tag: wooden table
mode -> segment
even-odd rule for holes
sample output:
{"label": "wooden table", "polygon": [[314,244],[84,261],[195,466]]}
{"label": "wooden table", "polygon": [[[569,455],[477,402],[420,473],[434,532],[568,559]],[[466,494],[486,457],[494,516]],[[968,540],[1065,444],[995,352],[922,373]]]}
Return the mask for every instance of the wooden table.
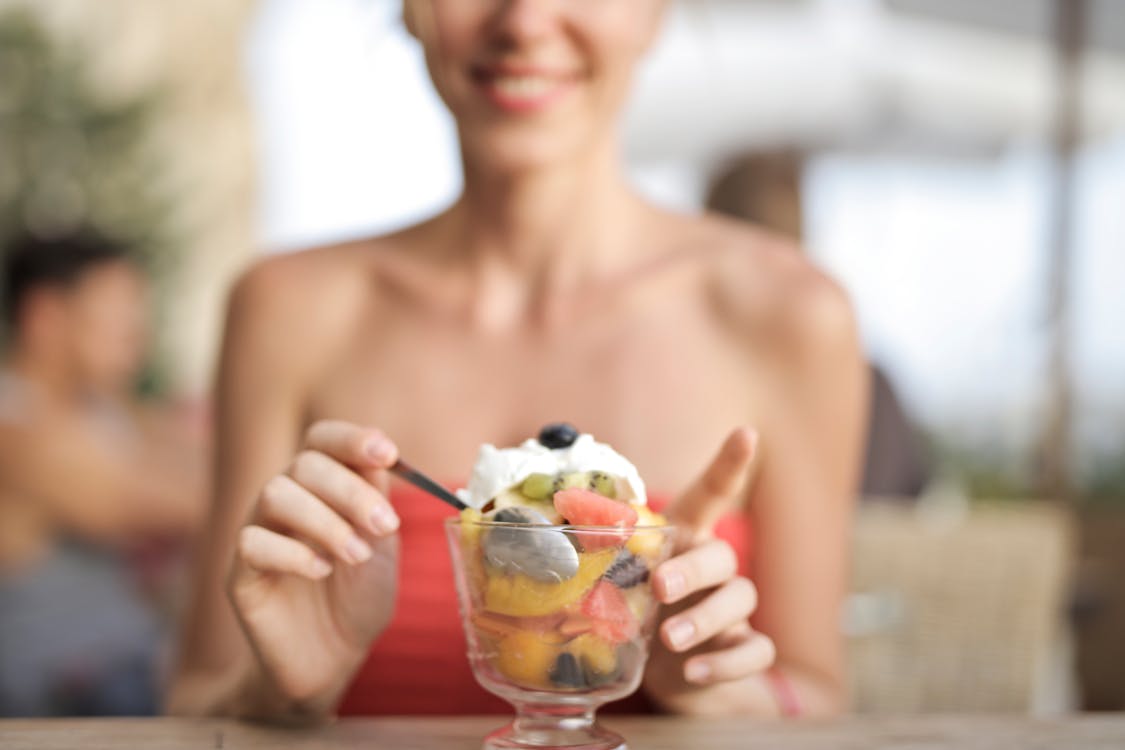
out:
{"label": "wooden table", "polygon": [[[604,723],[628,737],[631,750],[752,750],[934,750],[941,748],[977,750],[1120,750],[1125,747],[1125,713],[1042,720],[1023,717],[959,716],[902,718],[854,718],[836,721],[797,723],[631,717],[612,717]],[[225,720],[153,719],[25,720],[0,720],[0,747],[4,750],[50,750],[140,748],[147,750],[360,750],[477,750],[481,737],[503,722],[497,717],[464,718],[387,718],[342,720],[330,726],[304,730],[278,729]]]}

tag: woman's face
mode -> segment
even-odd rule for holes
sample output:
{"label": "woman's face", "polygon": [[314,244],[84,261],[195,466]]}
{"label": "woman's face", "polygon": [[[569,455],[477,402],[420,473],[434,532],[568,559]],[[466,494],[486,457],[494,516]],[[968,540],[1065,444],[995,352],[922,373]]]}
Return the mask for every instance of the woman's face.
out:
{"label": "woman's face", "polygon": [[655,37],[665,0],[406,0],[407,24],[425,47],[428,66],[438,91],[456,119],[467,163],[511,172],[541,167],[563,160],[574,160],[612,141],[617,115],[626,97],[634,65]]}

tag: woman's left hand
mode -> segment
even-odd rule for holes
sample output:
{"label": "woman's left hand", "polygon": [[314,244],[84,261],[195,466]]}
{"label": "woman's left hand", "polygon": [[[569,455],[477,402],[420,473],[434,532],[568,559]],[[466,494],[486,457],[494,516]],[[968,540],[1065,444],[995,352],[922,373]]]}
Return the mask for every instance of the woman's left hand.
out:
{"label": "woman's left hand", "polygon": [[665,605],[644,680],[645,692],[665,710],[691,714],[724,712],[725,701],[712,700],[724,684],[743,681],[767,670],[776,659],[773,641],[752,629],[748,621],[757,604],[757,590],[748,578],[738,575],[738,560],[731,545],[712,536],[715,523],[742,496],[756,451],[757,439],[755,432],[742,427],[728,437],[714,460],[693,486],[668,508],[668,519],[678,527],[676,555],[655,570],[653,584],[656,597]]}

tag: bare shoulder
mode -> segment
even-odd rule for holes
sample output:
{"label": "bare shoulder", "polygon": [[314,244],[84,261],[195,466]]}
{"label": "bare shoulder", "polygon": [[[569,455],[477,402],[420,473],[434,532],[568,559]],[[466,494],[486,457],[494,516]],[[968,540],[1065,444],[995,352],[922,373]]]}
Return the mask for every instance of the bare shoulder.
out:
{"label": "bare shoulder", "polygon": [[709,214],[697,219],[697,229],[710,251],[707,266],[708,290],[723,321],[737,330],[760,351],[764,348],[781,357],[844,357],[858,353],[859,345],[855,316],[849,296],[842,286],[812,262],[802,248],[794,240],[747,223]]}
{"label": "bare shoulder", "polygon": [[233,312],[255,316],[290,316],[294,321],[315,319],[320,315],[331,315],[354,295],[359,293],[366,256],[373,255],[381,243],[379,237],[267,256],[258,259],[242,272],[232,288],[231,301]]}
{"label": "bare shoulder", "polygon": [[258,359],[275,365],[287,364],[287,371],[300,371],[295,363],[320,361],[351,333],[373,299],[372,292],[382,259],[395,251],[399,241],[394,235],[352,241],[263,257],[244,270],[232,286],[228,302],[226,339],[228,355],[245,350],[253,351]]}

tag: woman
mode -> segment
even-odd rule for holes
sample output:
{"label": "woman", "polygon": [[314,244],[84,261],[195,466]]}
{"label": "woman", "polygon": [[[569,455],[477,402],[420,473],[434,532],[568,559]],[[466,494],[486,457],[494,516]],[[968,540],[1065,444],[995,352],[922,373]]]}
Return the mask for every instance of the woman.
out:
{"label": "woman", "polygon": [[[468,672],[449,580],[441,578],[439,503],[388,485],[385,470],[400,453],[433,476],[463,481],[481,441],[511,445],[562,417],[612,444],[635,461],[649,486],[679,493],[667,512],[692,534],[684,549],[657,572],[654,585],[666,606],[643,693],[658,710],[692,714],[829,714],[843,706],[842,648],[836,618],[845,590],[849,519],[861,445],[864,371],[847,298],[783,241],[735,222],[665,212],[638,198],[622,177],[614,128],[634,66],[658,32],[663,0],[416,0],[405,3],[407,28],[423,42],[433,82],[457,121],[466,178],[463,196],[443,215],[398,233],[267,260],[246,273],[232,294],[218,392],[220,443],[216,500],[172,702],[173,711],[314,721],[339,710],[394,713],[482,710]],[[739,535],[713,539],[716,520],[734,510]]]}

